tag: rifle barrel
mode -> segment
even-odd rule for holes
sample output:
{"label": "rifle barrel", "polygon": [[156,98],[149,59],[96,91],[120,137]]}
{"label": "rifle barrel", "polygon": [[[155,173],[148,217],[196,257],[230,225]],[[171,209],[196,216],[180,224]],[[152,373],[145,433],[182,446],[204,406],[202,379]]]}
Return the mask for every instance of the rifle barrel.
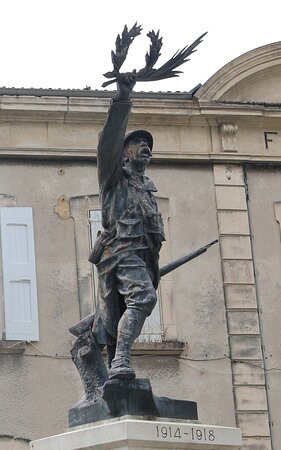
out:
{"label": "rifle barrel", "polygon": [[160,277],[161,277],[174,270],[180,266],[206,252],[208,248],[218,242],[217,238],[216,240],[211,241],[211,242],[195,251],[191,252],[191,253],[180,258],[160,268]]}
{"label": "rifle barrel", "polygon": [[[218,242],[218,240],[215,240],[191,253],[176,260],[160,268],[160,278],[180,266],[193,259],[198,256],[207,251],[208,248]],[[71,333],[75,336],[79,336],[89,330],[92,326],[94,321],[95,316],[94,312],[77,323],[69,329],[70,333]]]}

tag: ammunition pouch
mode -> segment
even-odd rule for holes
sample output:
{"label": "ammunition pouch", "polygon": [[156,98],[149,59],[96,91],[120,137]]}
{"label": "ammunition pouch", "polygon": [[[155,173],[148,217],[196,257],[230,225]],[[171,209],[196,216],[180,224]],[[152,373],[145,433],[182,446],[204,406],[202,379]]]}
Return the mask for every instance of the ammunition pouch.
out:
{"label": "ammunition pouch", "polygon": [[126,239],[138,238],[142,237],[144,233],[142,219],[133,218],[129,218],[125,219],[126,218],[117,220],[116,225],[116,236],[117,238]]}

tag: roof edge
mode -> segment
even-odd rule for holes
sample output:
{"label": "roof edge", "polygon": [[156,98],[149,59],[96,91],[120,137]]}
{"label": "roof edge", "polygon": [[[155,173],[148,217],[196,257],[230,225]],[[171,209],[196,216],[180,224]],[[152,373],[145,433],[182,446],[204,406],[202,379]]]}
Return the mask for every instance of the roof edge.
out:
{"label": "roof edge", "polygon": [[[99,90],[81,89],[64,89],[42,88],[14,88],[0,87],[0,95],[21,96],[33,96],[40,97],[45,96],[68,97],[84,97],[107,98],[112,98],[116,91]],[[133,92],[133,98],[164,99],[173,99],[192,100],[194,91],[189,92],[185,92],[177,91],[173,92],[169,91],[149,92],[139,91],[141,92]]]}

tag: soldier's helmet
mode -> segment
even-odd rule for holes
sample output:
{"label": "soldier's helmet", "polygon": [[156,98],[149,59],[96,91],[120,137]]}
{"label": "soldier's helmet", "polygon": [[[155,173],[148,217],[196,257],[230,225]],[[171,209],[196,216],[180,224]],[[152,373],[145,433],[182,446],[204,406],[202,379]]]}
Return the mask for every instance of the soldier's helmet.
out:
{"label": "soldier's helmet", "polygon": [[149,132],[145,130],[133,130],[135,131],[128,132],[125,137],[124,142],[124,147],[127,145],[130,140],[137,138],[141,138],[146,139],[149,145],[151,151],[153,147],[153,138],[150,132]]}

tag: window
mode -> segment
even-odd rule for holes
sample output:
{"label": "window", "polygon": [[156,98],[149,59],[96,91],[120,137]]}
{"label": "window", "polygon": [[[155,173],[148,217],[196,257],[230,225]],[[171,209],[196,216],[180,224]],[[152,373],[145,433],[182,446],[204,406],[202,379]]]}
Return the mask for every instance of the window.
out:
{"label": "window", "polygon": [[[157,293],[158,297],[158,301],[152,313],[146,320],[143,327],[142,332],[137,341],[140,342],[161,342],[162,340],[161,312],[161,303],[160,286]],[[91,242],[93,247],[98,230],[102,230],[101,219],[101,210],[90,210],[91,236]],[[94,266],[93,272],[94,284],[94,290],[95,304],[97,297],[97,286],[98,280],[96,267]]]}
{"label": "window", "polygon": [[2,322],[4,331],[3,334],[6,340],[31,340],[35,341],[39,340],[39,332],[35,260],[33,225],[32,208],[28,207],[0,207],[1,236],[2,260],[4,312]]}

